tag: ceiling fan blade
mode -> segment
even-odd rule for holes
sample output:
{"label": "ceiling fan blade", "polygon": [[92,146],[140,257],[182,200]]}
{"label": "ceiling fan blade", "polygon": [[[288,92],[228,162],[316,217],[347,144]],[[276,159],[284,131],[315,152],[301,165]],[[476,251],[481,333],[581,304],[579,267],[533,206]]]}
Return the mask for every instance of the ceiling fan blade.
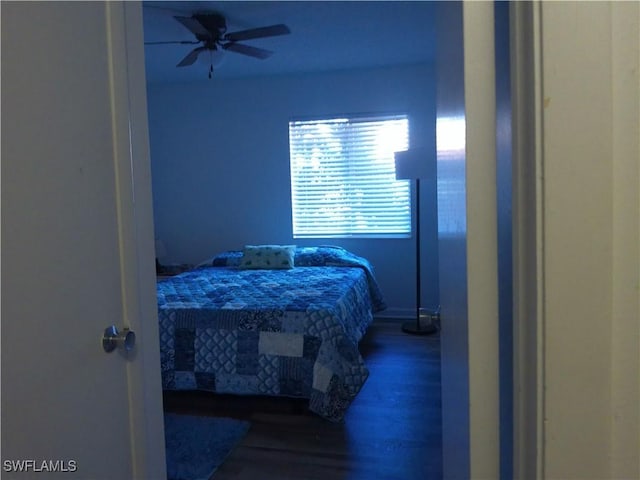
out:
{"label": "ceiling fan blade", "polygon": [[152,45],[171,44],[198,44],[201,42],[197,41],[154,41],[152,42],[146,42],[143,44],[148,45]]}
{"label": "ceiling fan blade", "polygon": [[234,41],[238,41],[275,36],[283,35],[291,33],[288,27],[283,24],[274,25],[229,33],[224,36],[224,40]]}
{"label": "ceiling fan blade", "polygon": [[174,18],[194,34],[195,34],[198,39],[203,38],[208,39],[212,39],[212,34],[197,20],[193,18],[189,17],[178,16],[174,16]]}
{"label": "ceiling fan blade", "polygon": [[272,55],[273,52],[266,50],[246,45],[234,43],[228,43],[221,46],[225,50],[229,50],[238,53],[261,59],[265,59]]}
{"label": "ceiling fan blade", "polygon": [[191,65],[196,61],[198,57],[201,52],[207,50],[207,48],[203,47],[198,47],[193,50],[186,56],[177,64],[177,67],[182,67]]}

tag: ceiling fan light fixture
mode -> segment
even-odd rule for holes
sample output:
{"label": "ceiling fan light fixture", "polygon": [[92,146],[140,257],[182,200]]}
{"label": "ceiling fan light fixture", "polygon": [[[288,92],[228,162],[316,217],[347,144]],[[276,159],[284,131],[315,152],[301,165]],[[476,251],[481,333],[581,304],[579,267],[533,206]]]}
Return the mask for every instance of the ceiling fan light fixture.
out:
{"label": "ceiling fan light fixture", "polygon": [[214,50],[210,49],[206,51],[201,52],[197,60],[199,64],[206,65],[207,67],[212,66],[216,68],[223,64],[225,60],[226,56],[225,52],[221,49],[217,48]]}

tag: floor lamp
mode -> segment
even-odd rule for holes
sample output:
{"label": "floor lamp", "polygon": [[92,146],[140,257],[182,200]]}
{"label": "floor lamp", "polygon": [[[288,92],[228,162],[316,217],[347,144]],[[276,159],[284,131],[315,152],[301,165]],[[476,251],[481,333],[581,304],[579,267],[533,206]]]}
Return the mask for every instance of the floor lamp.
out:
{"label": "floor lamp", "polygon": [[421,286],[421,259],[420,254],[421,250],[420,235],[420,179],[428,177],[427,166],[429,159],[429,152],[425,149],[411,149],[409,150],[395,153],[396,179],[410,179],[415,181],[415,196],[416,200],[415,213],[415,238],[416,260],[416,301],[415,322],[406,322],[402,324],[402,330],[407,333],[418,335],[426,335],[436,333],[437,329],[432,322],[432,314],[428,315],[429,323],[421,323],[421,295],[422,291]]}

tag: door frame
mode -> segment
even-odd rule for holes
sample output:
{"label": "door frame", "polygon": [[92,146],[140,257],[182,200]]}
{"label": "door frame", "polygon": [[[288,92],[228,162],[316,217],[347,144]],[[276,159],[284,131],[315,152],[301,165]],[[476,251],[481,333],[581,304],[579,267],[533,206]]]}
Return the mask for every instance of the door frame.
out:
{"label": "door frame", "polygon": [[510,5],[510,37],[511,49],[513,164],[513,279],[514,310],[513,335],[514,346],[513,363],[514,385],[513,398],[514,478],[540,478],[544,464],[542,442],[544,435],[542,389],[544,382],[544,353],[542,349],[542,322],[540,316],[543,311],[542,242],[542,170],[541,133],[542,113],[537,106],[542,104],[541,61],[540,10],[531,2],[515,2]]}

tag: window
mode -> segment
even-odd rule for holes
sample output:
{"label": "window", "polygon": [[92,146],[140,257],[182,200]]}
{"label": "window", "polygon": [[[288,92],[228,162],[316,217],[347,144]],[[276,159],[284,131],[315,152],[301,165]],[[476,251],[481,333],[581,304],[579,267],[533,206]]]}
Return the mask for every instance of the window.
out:
{"label": "window", "polygon": [[337,118],[306,121],[293,121],[289,123],[290,156],[293,226],[293,238],[312,237],[397,236],[409,236],[411,232],[411,213],[409,180],[396,180],[394,152],[408,149],[408,116],[373,117]]}

